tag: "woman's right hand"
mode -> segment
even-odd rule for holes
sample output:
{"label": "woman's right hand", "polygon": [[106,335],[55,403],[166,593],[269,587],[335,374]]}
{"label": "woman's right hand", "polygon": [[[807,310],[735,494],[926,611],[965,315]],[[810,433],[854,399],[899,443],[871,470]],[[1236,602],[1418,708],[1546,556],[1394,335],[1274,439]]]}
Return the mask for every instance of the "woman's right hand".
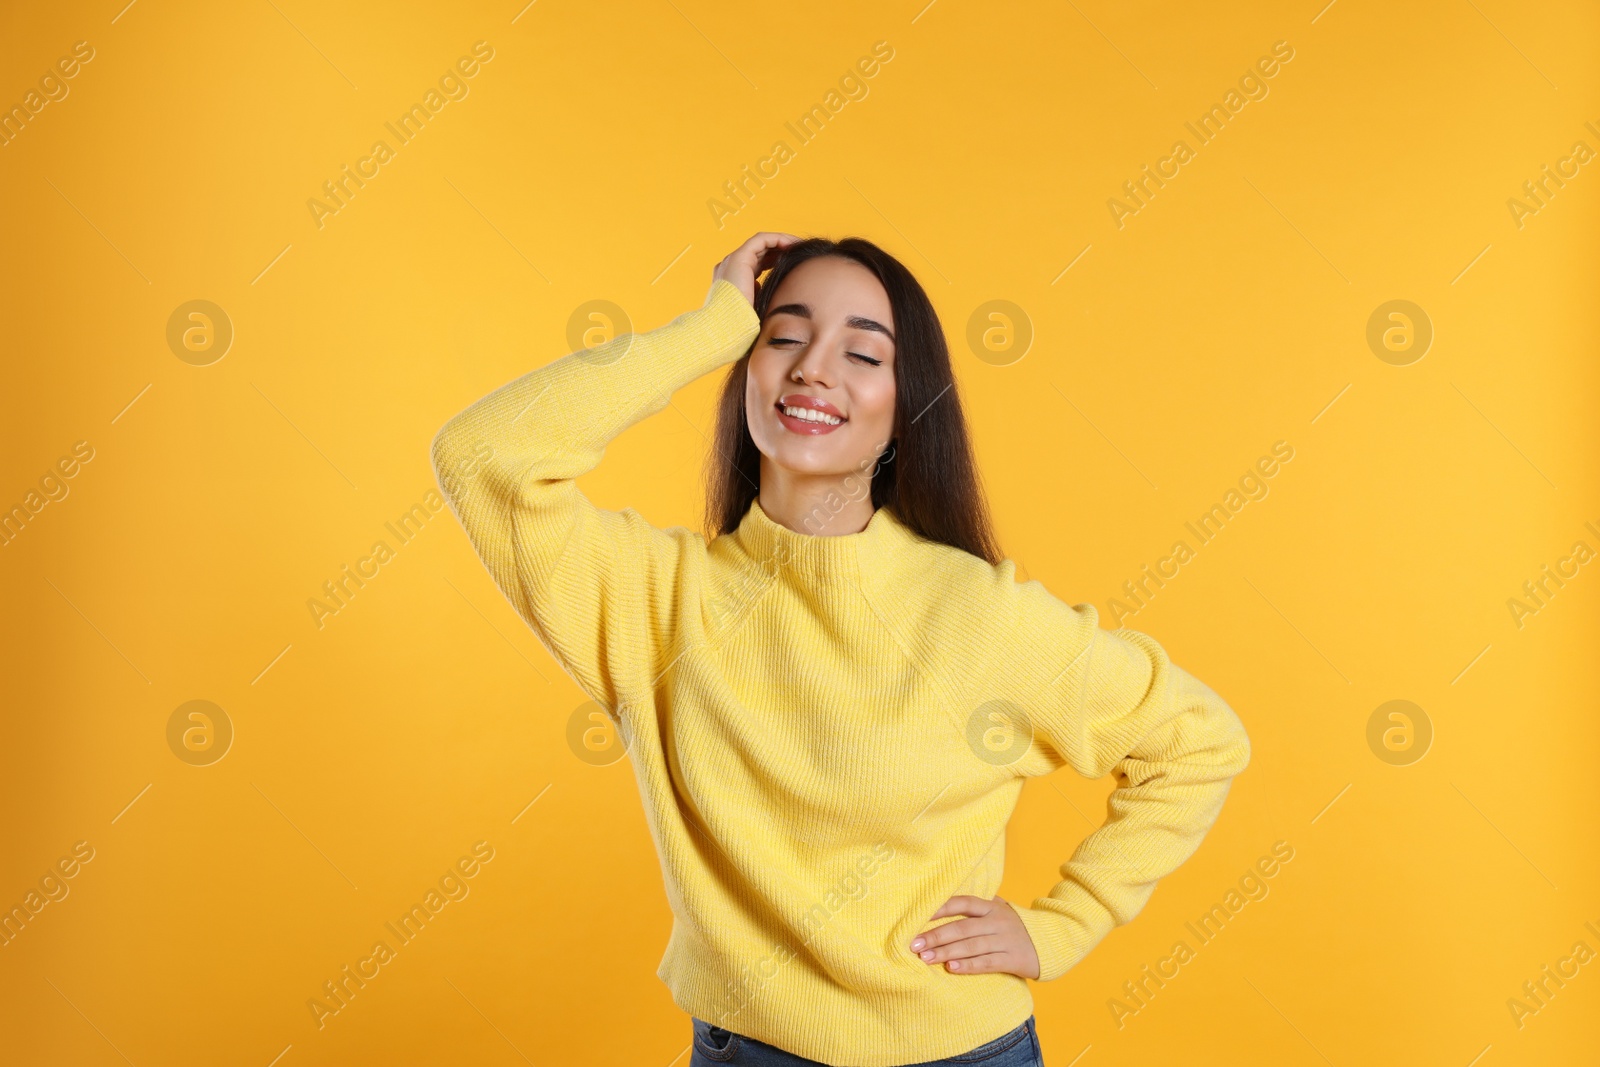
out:
{"label": "woman's right hand", "polygon": [[802,239],[794,235],[776,232],[758,232],[731,253],[713,269],[713,285],[718,278],[727,280],[740,289],[750,303],[754,305],[756,277],[773,265],[781,251]]}

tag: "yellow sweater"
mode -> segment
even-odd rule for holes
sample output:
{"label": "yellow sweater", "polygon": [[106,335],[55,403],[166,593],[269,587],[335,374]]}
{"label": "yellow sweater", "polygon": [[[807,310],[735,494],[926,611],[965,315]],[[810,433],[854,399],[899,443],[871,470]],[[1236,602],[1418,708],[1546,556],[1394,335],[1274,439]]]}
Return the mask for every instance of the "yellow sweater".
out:
{"label": "yellow sweater", "polygon": [[1143,907],[1158,881],[1194,853],[1251,752],[1241,720],[1212,690],[1172,663],[1154,639],[1132,630],[1103,631],[1091,604],[1066,605],[1040,585],[958,549],[922,539],[881,507],[861,533],[813,536],[782,527],[753,503],[735,532],[709,541],[685,527],[655,528],[632,508],[612,512],[591,504],[574,480],[597,465],[609,440],[666,405],[674,390],[742,357],[760,331],[757,314],[734,284],[717,279],[701,306],[656,329],[562,357],[499,388],[451,418],[431,444],[440,485],[496,584],[575,683],[611,715],[627,745],[675,923],[657,973],[685,1012],[824,1064],[889,1067],[958,1054],[1009,1031],[1034,1011],[1028,980],[1006,973],[962,975],[919,960],[908,945],[952,894],[995,897],[1003,872],[1006,825],[1026,779],[1069,765],[1084,777],[1116,776],[1106,823],[1078,844],[1049,894],[1017,907],[1041,960],[1041,981],[1058,978]]}

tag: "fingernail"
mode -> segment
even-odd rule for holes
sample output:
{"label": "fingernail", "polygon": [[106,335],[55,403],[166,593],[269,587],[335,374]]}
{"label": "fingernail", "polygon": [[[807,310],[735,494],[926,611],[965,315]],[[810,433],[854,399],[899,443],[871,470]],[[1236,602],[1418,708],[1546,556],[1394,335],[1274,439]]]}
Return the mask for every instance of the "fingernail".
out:
{"label": "fingernail", "polygon": [[922,948],[925,942],[923,938],[919,937],[912,942],[911,947],[914,950],[918,950]]}
{"label": "fingernail", "polygon": [[929,949],[920,953],[921,958],[924,960],[930,960],[933,958],[934,954],[933,950]]}

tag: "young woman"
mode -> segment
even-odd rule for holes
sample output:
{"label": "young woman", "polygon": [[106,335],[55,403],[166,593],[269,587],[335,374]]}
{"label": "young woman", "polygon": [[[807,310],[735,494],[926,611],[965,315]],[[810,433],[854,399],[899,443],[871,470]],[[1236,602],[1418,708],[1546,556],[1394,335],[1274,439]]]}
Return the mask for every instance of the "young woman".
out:
{"label": "young woman", "polygon": [[[656,329],[569,354],[494,391],[448,421],[431,446],[441,486],[496,584],[582,691],[604,709],[629,751],[675,921],[657,974],[693,1023],[691,1064],[829,1065],[1042,1064],[1029,981],[1058,978],[1145,905],[1157,882],[1196,850],[1251,752],[1246,731],[1230,707],[1137,630],[1102,631],[1094,606],[1060,602],[1037,581],[1020,583],[993,543],[942,327],[924,291],[902,264],[869,242],[757,233],[716,266],[705,304]],[[655,528],[635,511],[596,508],[575,485],[621,431],[665,407],[676,389],[726,365],[707,480],[710,539],[684,527]],[[1051,891],[1023,907],[994,895],[1003,876],[1005,828],[1025,780],[1068,765],[1085,777],[1115,776],[1105,824],[1079,843]]]}

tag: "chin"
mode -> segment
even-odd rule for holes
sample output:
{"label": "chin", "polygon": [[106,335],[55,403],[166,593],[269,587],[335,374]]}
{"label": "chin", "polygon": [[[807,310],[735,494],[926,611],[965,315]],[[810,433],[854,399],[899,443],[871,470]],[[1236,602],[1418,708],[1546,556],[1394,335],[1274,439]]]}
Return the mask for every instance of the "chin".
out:
{"label": "chin", "polygon": [[841,465],[829,456],[819,456],[811,452],[797,454],[781,449],[768,457],[776,467],[795,474],[811,476],[843,474],[848,472],[848,465],[844,465],[846,469],[840,469]]}

